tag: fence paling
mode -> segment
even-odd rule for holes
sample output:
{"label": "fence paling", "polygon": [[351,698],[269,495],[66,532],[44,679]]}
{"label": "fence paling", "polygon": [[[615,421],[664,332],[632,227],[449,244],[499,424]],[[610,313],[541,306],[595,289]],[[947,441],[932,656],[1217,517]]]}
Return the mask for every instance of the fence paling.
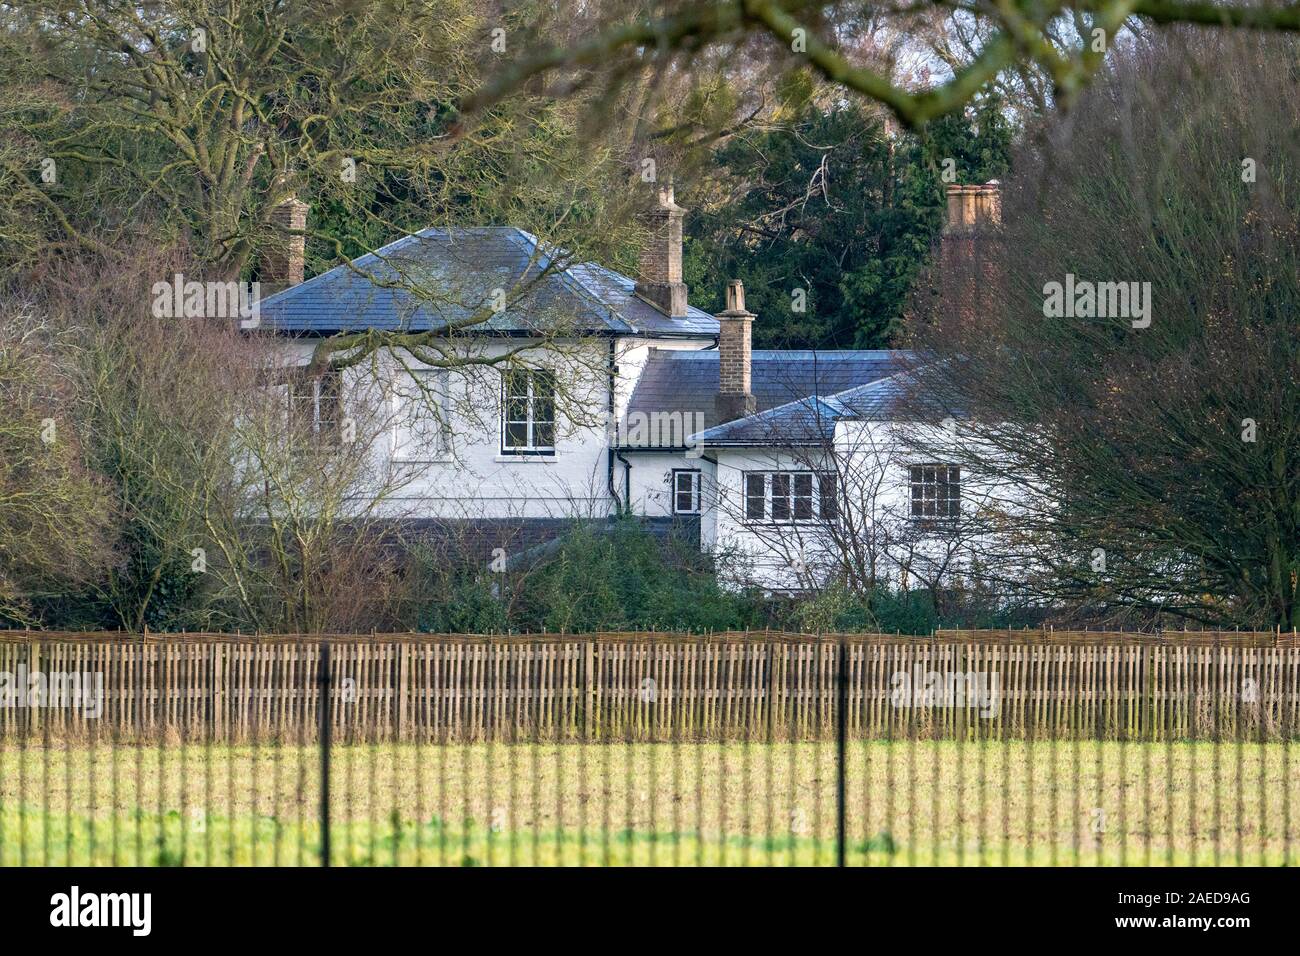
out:
{"label": "fence paling", "polygon": [[[722,739],[771,733],[803,739],[826,738],[832,731],[838,668],[832,641],[812,637],[728,634],[725,639],[671,635],[486,641],[445,637],[417,640],[408,635],[333,641],[331,726],[339,740],[364,735],[406,741],[432,731],[449,740],[565,739]],[[1241,639],[1223,643],[1115,642],[1029,639],[1001,632],[984,641],[897,640],[882,636],[847,637],[849,732],[857,737],[888,737],[903,725],[925,736],[962,738],[977,721],[989,721],[996,736],[1169,739],[1244,735],[1271,740],[1298,726],[1300,647],[1285,639],[1264,647]],[[179,733],[183,737],[315,739],[319,699],[295,676],[314,672],[319,644],[281,639],[195,644],[188,635],[179,641],[125,639],[109,635],[54,641],[32,634],[27,641],[0,639],[0,673],[102,674],[102,712],[96,717],[76,707],[17,707],[12,692],[0,710],[0,734],[87,735],[92,719],[103,732],[132,737]],[[944,700],[949,682],[975,675],[994,696],[988,700]],[[916,687],[934,675],[943,679],[936,698]],[[494,649],[507,645],[518,659],[513,668]]]}

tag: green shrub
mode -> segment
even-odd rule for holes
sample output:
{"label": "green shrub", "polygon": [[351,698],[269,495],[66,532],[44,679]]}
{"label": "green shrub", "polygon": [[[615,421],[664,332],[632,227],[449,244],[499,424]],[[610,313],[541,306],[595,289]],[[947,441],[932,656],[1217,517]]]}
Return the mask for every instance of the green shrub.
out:
{"label": "green shrub", "polygon": [[719,585],[706,558],[681,542],[660,540],[631,517],[605,525],[577,525],[553,547],[543,548],[531,563],[523,555],[522,566],[498,574],[463,568],[449,570],[433,553],[417,549],[413,555],[414,628],[424,632],[487,633],[542,631],[577,633],[601,630],[665,630],[688,631],[743,629],[765,625],[763,602],[751,594],[730,592]]}
{"label": "green shrub", "polygon": [[973,589],[878,589],[865,596],[834,584],[815,594],[796,597],[765,597],[755,591],[735,591],[720,586],[710,560],[687,542],[659,539],[633,517],[606,524],[579,524],[554,543],[518,557],[517,566],[497,574],[480,568],[449,568],[443,555],[417,551],[414,574],[417,598],[412,627],[425,632],[460,633],[638,631],[647,630],[693,632],[772,628],[814,633],[877,632],[928,635],[938,628],[1017,627],[1037,621],[1021,609],[1008,609],[992,595]]}
{"label": "green shrub", "polygon": [[419,601],[417,610],[416,629],[428,633],[470,633],[483,634],[502,633],[510,629],[505,607],[494,589],[494,583],[483,576],[461,573],[447,577],[442,594],[435,598]]}
{"label": "green shrub", "polygon": [[568,535],[554,556],[527,576],[527,599],[515,621],[520,628],[573,632],[599,630],[724,630],[758,626],[762,620],[761,606],[752,596],[725,591],[717,582],[707,561],[698,554],[674,541],[663,542],[644,529],[636,519],[626,518],[604,527],[581,526]]}

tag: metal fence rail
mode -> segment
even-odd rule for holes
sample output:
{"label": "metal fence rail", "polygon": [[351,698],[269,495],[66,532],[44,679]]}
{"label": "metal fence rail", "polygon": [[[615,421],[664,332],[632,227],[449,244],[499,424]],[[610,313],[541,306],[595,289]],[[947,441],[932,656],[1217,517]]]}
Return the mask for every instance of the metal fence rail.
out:
{"label": "metal fence rail", "polygon": [[915,640],[883,635],[724,634],[460,637],[412,635],[332,638],[11,634],[0,635],[0,864],[697,864],[1292,863],[1296,838],[1290,809],[1300,790],[1291,754],[1300,703],[1300,648],[1292,635],[1135,635],[962,632]]}

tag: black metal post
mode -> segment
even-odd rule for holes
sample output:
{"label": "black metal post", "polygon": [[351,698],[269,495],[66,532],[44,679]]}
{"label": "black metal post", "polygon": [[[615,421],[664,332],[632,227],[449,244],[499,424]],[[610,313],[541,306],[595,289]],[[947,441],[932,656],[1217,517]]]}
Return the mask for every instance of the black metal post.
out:
{"label": "black metal post", "polygon": [[321,865],[328,868],[331,864],[330,833],[330,760],[331,738],[330,694],[331,686],[330,664],[331,658],[329,645],[323,642],[320,646],[320,665],[318,673],[319,708],[320,768],[321,779],[320,788]]}
{"label": "black metal post", "polygon": [[846,867],[847,828],[846,823],[847,730],[848,691],[847,652],[845,641],[841,636],[838,647],[838,687],[837,728],[837,866]]}

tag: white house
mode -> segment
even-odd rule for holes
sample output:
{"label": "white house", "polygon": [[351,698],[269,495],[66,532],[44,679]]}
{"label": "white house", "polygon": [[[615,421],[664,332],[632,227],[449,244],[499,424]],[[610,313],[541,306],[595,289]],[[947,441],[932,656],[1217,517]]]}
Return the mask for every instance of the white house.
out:
{"label": "white house", "polygon": [[[960,517],[966,494],[957,468],[899,458],[897,399],[915,358],[905,351],[754,351],[741,283],[729,283],[726,310],[715,316],[690,306],[681,271],[682,216],[670,187],[660,192],[636,280],[591,262],[567,262],[527,232],[511,227],[428,229],[303,282],[302,236],[294,236],[263,265],[262,279],[286,286],[261,302],[260,324],[273,332],[285,366],[306,366],[320,342],[369,341],[380,346],[367,363],[292,381],[293,406],[323,428],[338,425],[341,397],[364,374],[381,379],[380,401],[394,412],[376,452],[407,473],[394,507],[409,519],[488,526],[509,522],[551,527],[574,518],[600,519],[626,512],[689,529],[703,549],[725,558],[732,573],[774,590],[802,589],[837,571],[837,552],[860,546],[877,506],[926,536]],[[969,225],[997,215],[997,186],[949,188],[950,221]],[[292,201],[282,207],[281,224],[301,230],[307,207]],[[868,507],[852,489],[860,478],[875,489]]]}

